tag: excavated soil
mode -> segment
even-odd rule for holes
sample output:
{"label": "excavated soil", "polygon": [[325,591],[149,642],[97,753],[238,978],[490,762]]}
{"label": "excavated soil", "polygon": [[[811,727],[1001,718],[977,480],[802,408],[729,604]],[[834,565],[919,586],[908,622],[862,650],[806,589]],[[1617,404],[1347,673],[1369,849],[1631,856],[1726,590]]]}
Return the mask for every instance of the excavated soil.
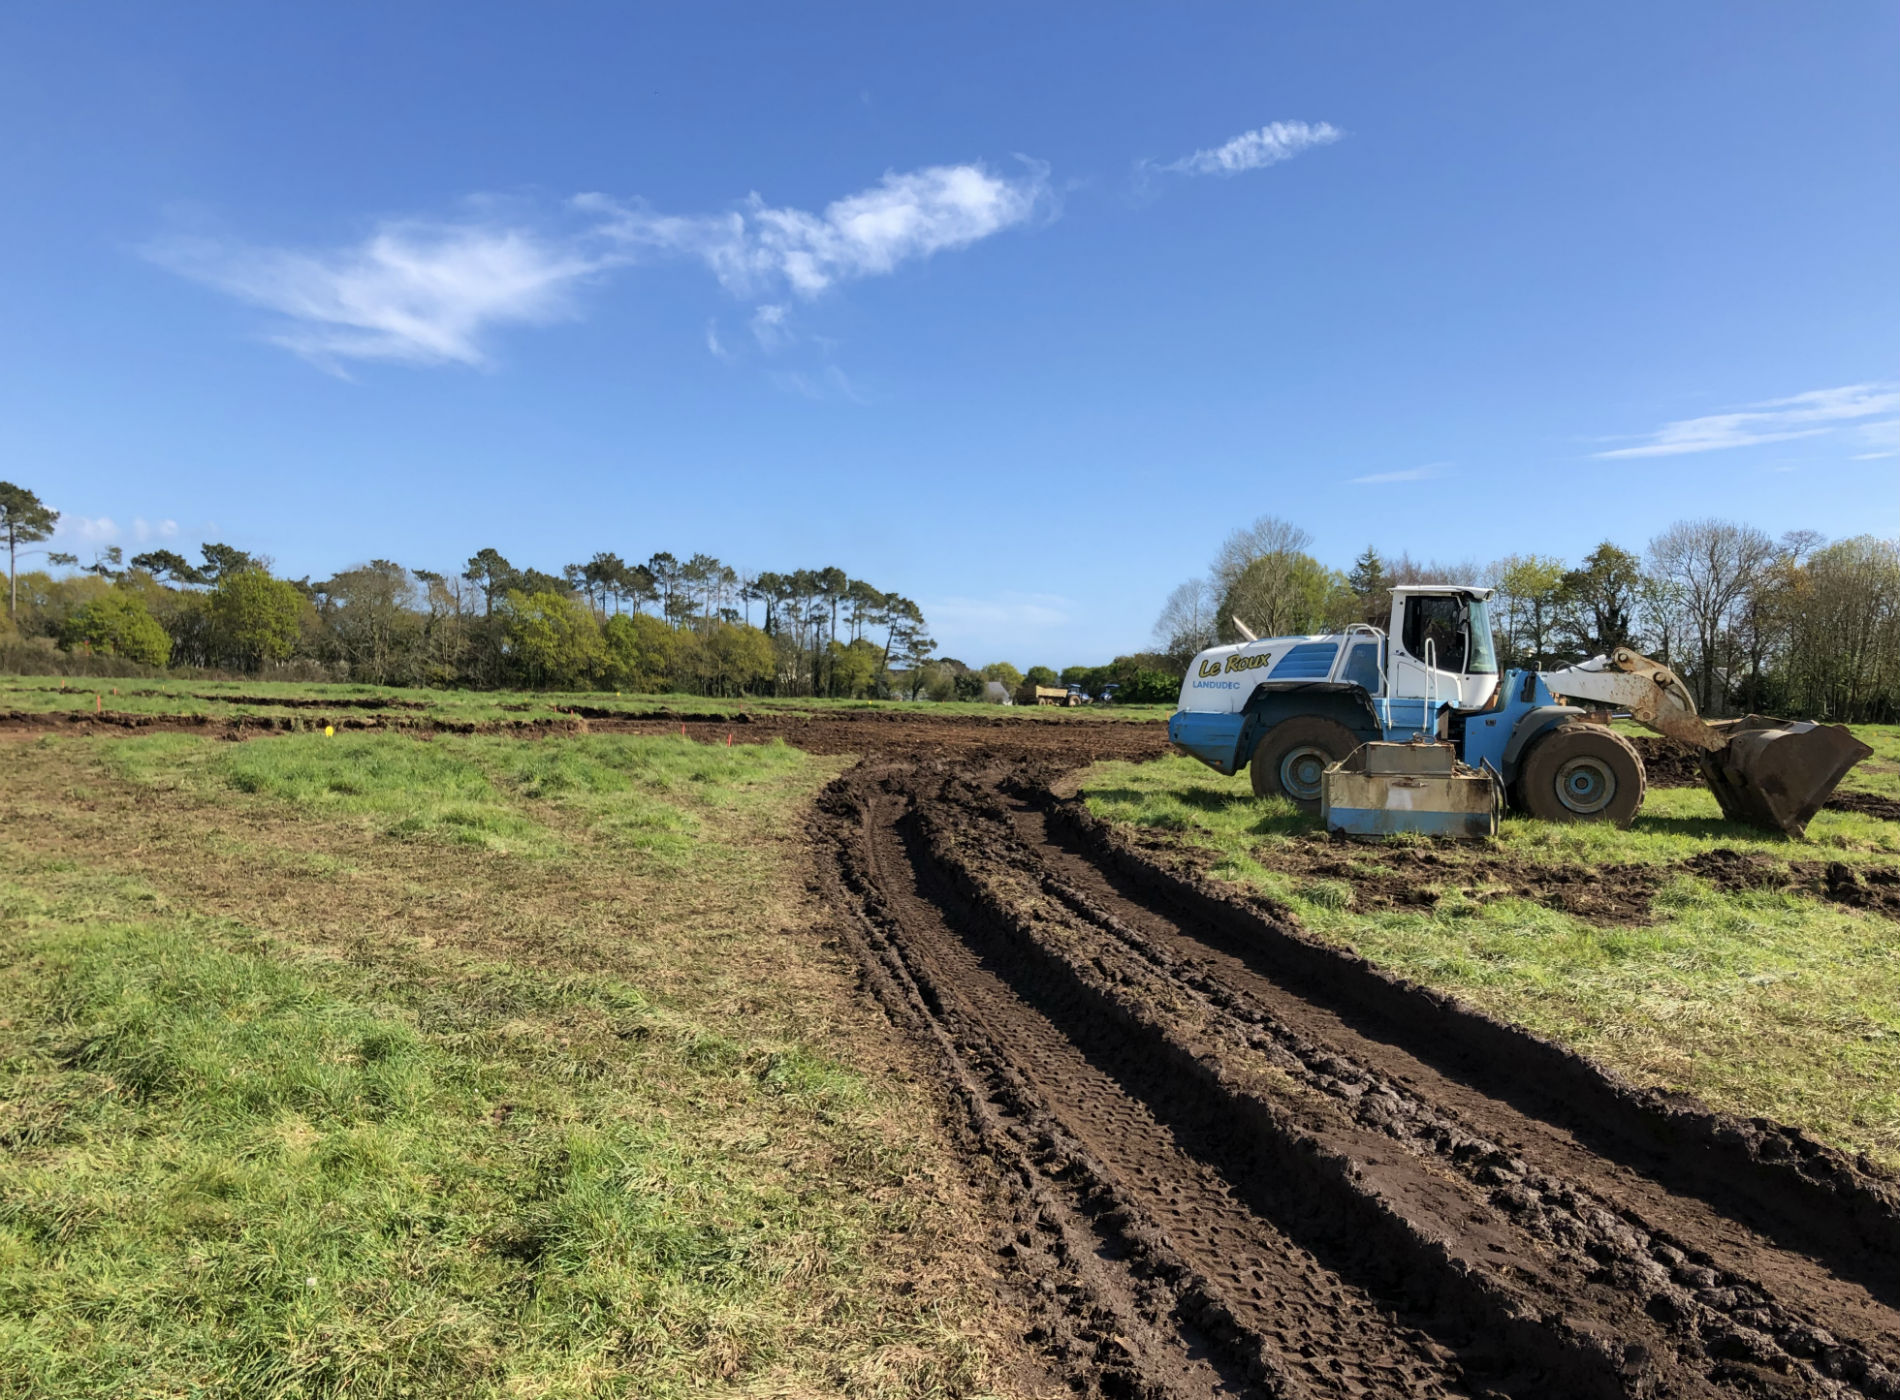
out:
{"label": "excavated soil", "polygon": [[996,1240],[1010,1279],[1040,1318],[1032,1339],[1075,1389],[1109,1395],[1900,1396],[1900,1189],[1876,1170],[1773,1123],[1722,1118],[1692,1101],[1634,1088],[1569,1052],[1307,938],[1276,909],[1170,867],[1050,791],[1048,767],[911,757],[865,761],[828,788],[815,822],[820,884],[874,994],[933,1055],[953,1121],[969,1151],[994,1165],[1011,1190]]}
{"label": "excavated soil", "polygon": [[1725,890],[1793,891],[1900,919],[1900,866],[1850,866],[1841,862],[1805,861],[1777,862],[1756,854],[1719,847],[1686,860],[1685,867]]}
{"label": "excavated soil", "polygon": [[1900,821],[1900,801],[1870,793],[1855,791],[1837,791],[1826,804],[1827,809],[1851,812],[1892,821]]}
{"label": "excavated soil", "polygon": [[[1640,925],[1651,921],[1653,896],[1666,880],[1667,871],[1654,865],[1616,863],[1593,868],[1572,862],[1536,862],[1508,851],[1449,840],[1411,845],[1384,845],[1316,834],[1255,847],[1254,856],[1266,867],[1295,876],[1306,896],[1359,912],[1430,910],[1449,898],[1475,906],[1506,898],[1526,899],[1602,924]],[[1216,857],[1213,853],[1181,845],[1165,837],[1139,833],[1129,839],[1157,868],[1202,874]],[[1275,916],[1291,920],[1292,912],[1274,904]]]}
{"label": "excavated soil", "polygon": [[685,734],[705,742],[766,743],[778,739],[812,753],[878,756],[894,753],[952,758],[965,754],[1049,761],[1072,767],[1104,759],[1149,759],[1168,751],[1163,725],[1095,718],[1030,719],[1004,715],[932,715],[898,711],[784,713],[780,712],[684,713],[663,709],[634,710],[576,705],[552,714],[493,722],[454,721],[423,716],[307,712],[294,715],[171,715],[111,711],[0,711],[0,734],[197,732],[238,740],[331,727],[346,732],[397,732],[415,735],[488,733],[526,737],[560,734]]}

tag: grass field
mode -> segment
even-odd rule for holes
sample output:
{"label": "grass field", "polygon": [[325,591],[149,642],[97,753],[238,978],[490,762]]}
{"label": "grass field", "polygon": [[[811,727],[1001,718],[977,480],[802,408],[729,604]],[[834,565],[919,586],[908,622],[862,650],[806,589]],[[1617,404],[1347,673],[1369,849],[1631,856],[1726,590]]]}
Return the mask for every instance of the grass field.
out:
{"label": "grass field", "polygon": [[[0,1396],[781,1396],[942,1397],[1014,1393],[1009,1359],[1026,1322],[1000,1311],[991,1287],[982,1184],[960,1167],[902,1043],[865,999],[807,890],[802,813],[848,758],[613,733],[526,740],[501,730],[473,734],[295,733],[233,744],[198,733],[5,735],[0,817]],[[1487,889],[1484,869],[1439,871],[1429,908],[1357,908],[1353,881],[1289,872],[1316,845],[1313,822],[1183,758],[1089,769],[1084,792],[1097,813],[1202,851],[1213,874],[1273,895],[1315,933],[1574,1045],[1642,1081],[1683,1086],[1723,1109],[1775,1116],[1900,1166],[1900,944],[1893,921],[1786,890],[1723,891],[1680,866],[1720,847],[1768,862],[1894,863],[1896,824],[1828,811],[1799,845],[1729,825],[1699,788],[1655,791],[1631,832],[1511,821],[1480,862],[1657,872],[1643,918],[1605,922]],[[501,724],[567,700],[639,710],[741,708],[689,697],[568,697],[122,682],[120,696],[7,677],[0,709],[107,708],[236,714],[293,699],[414,701],[410,714]],[[1900,729],[1877,729],[1848,786],[1900,798]],[[1396,875],[1376,848],[1346,849],[1367,876]],[[1072,712],[1016,711],[1017,718],[1060,723]]]}
{"label": "grass field", "polygon": [[1010,714],[1054,723],[1079,718],[1149,721],[1166,718],[1173,705],[999,707],[978,702],[919,702],[793,698],[723,698],[676,694],[438,690],[321,683],[107,680],[0,675],[0,710],[28,713],[103,710],[134,714],[206,716],[218,720],[243,714],[282,715],[314,713],[311,702],[321,701],[340,713],[381,708],[395,717],[505,727],[580,707],[638,714],[660,710],[681,713],[818,713],[880,710],[940,714]]}
{"label": "grass field", "polygon": [[0,834],[0,1394],[12,1396],[668,1396],[711,1391],[767,1395],[954,1396],[997,1390],[985,1341],[1004,1325],[980,1278],[965,1277],[982,1209],[951,1162],[933,1111],[905,1077],[906,1050],[854,993],[853,971],[812,923],[797,827],[809,796],[842,765],[776,745],[724,748],[667,738],[583,736],[541,744],[486,736],[286,736],[244,745],[170,733],[99,741],[67,736],[8,739]]}
{"label": "grass field", "polygon": [[[1102,764],[1089,771],[1081,785],[1091,811],[1140,831],[1165,833],[1207,853],[1212,875],[1281,900],[1308,930],[1386,966],[1567,1043],[1643,1082],[1684,1088],[1725,1111],[1772,1116],[1900,1168],[1900,923],[1791,890],[1722,890],[1679,867],[1698,855],[1724,848],[1775,866],[1820,861],[1892,866],[1900,850],[1900,824],[1846,813],[1822,812],[1810,826],[1808,842],[1794,842],[1723,821],[1712,795],[1699,788],[1654,790],[1630,831],[1506,818],[1498,841],[1462,857],[1457,846],[1442,852],[1450,866],[1426,876],[1437,902],[1418,909],[1356,909],[1353,880],[1300,875],[1294,855],[1313,844],[1318,826],[1282,800],[1256,801],[1244,776],[1226,780],[1192,759],[1171,758],[1150,764]],[[1484,898],[1497,863],[1603,870],[1625,864],[1654,866],[1658,885],[1651,921],[1600,922],[1522,898]],[[1843,786],[1900,797],[1900,727],[1857,729],[1877,751]],[[1339,851],[1368,878],[1401,877],[1372,845]]]}

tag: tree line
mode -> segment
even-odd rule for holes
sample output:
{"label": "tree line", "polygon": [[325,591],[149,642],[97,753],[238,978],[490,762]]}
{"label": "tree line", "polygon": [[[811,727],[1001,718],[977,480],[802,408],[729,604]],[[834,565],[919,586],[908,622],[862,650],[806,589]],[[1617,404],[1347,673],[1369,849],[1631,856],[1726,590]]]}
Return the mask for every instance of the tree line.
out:
{"label": "tree line", "polygon": [[1309,553],[1310,534],[1270,515],[1227,537],[1204,576],[1188,580],[1171,593],[1156,624],[1156,641],[1177,671],[1204,647],[1241,639],[1236,620],[1261,636],[1307,634],[1361,622],[1387,626],[1391,587],[1404,584],[1459,583],[1490,585],[1500,666],[1557,667],[1624,646],[1649,654],[1684,676],[1705,714],[1778,713],[1853,722],[1900,721],[1900,542],[1863,535],[1831,542],[1805,529],[1773,537],[1753,526],[1716,519],[1679,521],[1656,535],[1640,553],[1606,540],[1579,561],[1526,553],[1491,561],[1417,561],[1405,554],[1389,560],[1369,546],[1346,571],[1327,568]]}
{"label": "tree line", "polygon": [[8,549],[10,639],[154,667],[187,667],[397,685],[677,691],[724,696],[764,694],[854,697],[956,693],[958,675],[981,676],[955,661],[939,658],[919,605],[834,567],[745,574],[705,554],[656,553],[640,564],[603,552],[553,573],[514,564],[493,548],[480,549],[459,572],[437,572],[379,559],[320,580],[276,578],[270,560],[221,543],[205,543],[196,561],[167,548],[132,555],[107,547],[83,564],[73,553],[37,551],[67,575],[18,568],[22,548],[50,539],[59,516],[24,488],[0,482],[0,540]]}

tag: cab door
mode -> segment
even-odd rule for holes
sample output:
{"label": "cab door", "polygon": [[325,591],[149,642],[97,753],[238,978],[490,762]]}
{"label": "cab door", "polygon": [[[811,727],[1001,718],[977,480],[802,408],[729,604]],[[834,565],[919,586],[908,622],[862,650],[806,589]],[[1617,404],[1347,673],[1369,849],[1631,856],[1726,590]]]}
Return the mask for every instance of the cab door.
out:
{"label": "cab door", "polygon": [[[1479,706],[1488,700],[1498,681],[1490,643],[1488,616],[1481,602],[1461,593],[1404,595],[1402,615],[1390,641],[1391,694],[1396,698],[1423,699],[1434,695],[1439,703],[1465,707]],[[1474,640],[1476,628],[1484,629]],[[1428,670],[1427,655],[1433,663]]]}

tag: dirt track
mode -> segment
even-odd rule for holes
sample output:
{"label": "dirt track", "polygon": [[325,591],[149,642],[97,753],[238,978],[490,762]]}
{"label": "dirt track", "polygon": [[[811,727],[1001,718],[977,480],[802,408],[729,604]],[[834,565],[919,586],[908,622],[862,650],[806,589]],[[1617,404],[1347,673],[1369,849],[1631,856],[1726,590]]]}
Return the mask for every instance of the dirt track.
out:
{"label": "dirt track", "polygon": [[966,1150],[996,1165],[1007,1187],[997,1240],[1053,1371],[1080,1390],[1112,1395],[1900,1396],[1900,1190],[1877,1172],[1770,1122],[1739,1122],[1620,1082],[1580,1058],[1309,940],[1258,905],[1161,866],[1049,790],[1054,766],[964,745],[944,763],[925,746],[868,760],[828,789],[815,824],[822,888],[886,1010],[930,1051]]}

